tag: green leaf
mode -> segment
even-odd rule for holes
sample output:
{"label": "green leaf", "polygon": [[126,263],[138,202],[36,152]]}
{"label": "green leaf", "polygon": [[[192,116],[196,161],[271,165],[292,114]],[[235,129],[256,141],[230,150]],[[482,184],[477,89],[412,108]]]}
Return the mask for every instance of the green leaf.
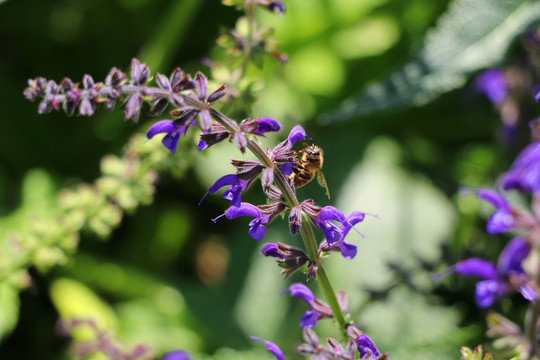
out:
{"label": "green leaf", "polygon": [[12,331],[17,323],[18,318],[19,314],[19,303],[18,292],[15,288],[8,284],[4,283],[5,284],[0,284],[0,339],[2,339]]}
{"label": "green leaf", "polygon": [[357,96],[344,102],[337,111],[322,115],[320,119],[322,122],[343,121],[374,113],[426,104],[444,93],[459,88],[465,84],[468,75],[483,68],[494,66],[501,62],[512,40],[540,17],[540,3],[524,0],[501,1],[487,0],[456,0],[440,18],[437,25],[426,37],[423,48],[416,57],[382,81],[372,84]]}
{"label": "green leaf", "polygon": [[[440,250],[452,232],[455,216],[455,210],[445,194],[427,179],[400,167],[401,150],[397,142],[384,138],[375,138],[367,148],[362,161],[353,166],[337,197],[337,207],[346,214],[356,209],[376,216],[369,216],[355,227],[367,237],[362,237],[351,230],[346,240],[358,246],[358,254],[353,260],[345,260],[335,253],[324,261],[334,289],[343,289],[347,292],[352,320],[363,325],[381,351],[385,351],[394,359],[433,359],[435,353],[438,360],[455,359],[457,349],[470,335],[472,329],[458,328],[460,317],[458,309],[442,306],[422,295],[432,292],[433,282],[429,273],[422,268],[424,262],[435,263],[440,259]],[[368,289],[388,294],[384,301],[371,301]],[[336,326],[329,322],[321,322],[320,326]]]}
{"label": "green leaf", "polygon": [[[78,281],[66,278],[61,278],[54,281],[51,287],[50,292],[51,299],[61,316],[63,320],[69,320],[73,318],[92,319],[101,330],[115,332],[118,326],[118,321],[116,315],[110,306],[106,303],[88,287]],[[92,337],[91,333],[87,332],[80,332],[76,331],[75,335],[78,339]]]}

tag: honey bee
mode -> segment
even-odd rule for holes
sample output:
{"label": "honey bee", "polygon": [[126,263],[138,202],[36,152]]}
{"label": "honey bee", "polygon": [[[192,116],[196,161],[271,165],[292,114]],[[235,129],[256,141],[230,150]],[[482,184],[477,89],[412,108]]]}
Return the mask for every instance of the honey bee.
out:
{"label": "honey bee", "polygon": [[329,190],[324,176],[321,169],[323,164],[323,150],[319,147],[315,145],[308,146],[305,144],[307,147],[296,154],[302,153],[302,156],[296,158],[296,164],[293,168],[289,178],[292,182],[295,188],[299,188],[309,183],[316,175],[319,185],[326,189],[326,194],[330,200]]}

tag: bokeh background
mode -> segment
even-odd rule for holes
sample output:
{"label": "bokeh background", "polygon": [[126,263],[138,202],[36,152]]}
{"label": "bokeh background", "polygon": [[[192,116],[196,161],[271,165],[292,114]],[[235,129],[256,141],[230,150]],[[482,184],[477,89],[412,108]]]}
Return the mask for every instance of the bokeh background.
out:
{"label": "bokeh background", "polygon": [[[351,233],[350,240],[360,247],[358,256],[349,262],[336,255],[326,260],[332,283],[348,292],[351,317],[393,359],[457,359],[460,345],[473,346],[485,342],[485,311],[478,311],[474,302],[474,281],[448,278],[443,284],[435,285],[429,275],[465,257],[480,255],[493,261],[508,238],[487,235],[483,229],[490,210],[473,197],[459,194],[459,189],[493,185],[530,137],[527,122],[540,114],[531,97],[536,77],[534,39],[527,43],[527,34],[540,16],[537,2],[490,0],[339,0],[288,0],[284,17],[260,11],[258,21],[276,28],[275,36],[290,59],[285,66],[268,57],[257,88],[258,98],[249,116],[271,116],[283,123],[284,131],[263,141],[271,147],[300,122],[317,145],[325,150],[324,172],[333,198],[330,202],[315,182],[297,191],[300,198],[313,197],[320,205],[333,204],[346,213],[357,209],[372,214],[358,228],[367,238]],[[248,338],[252,334],[279,343],[289,359],[298,358],[293,349],[302,338],[298,323],[306,305],[277,294],[291,283],[304,281],[304,274],[295,274],[285,281],[274,261],[259,254],[261,244],[248,237],[246,219],[210,221],[224,211],[228,203],[216,194],[197,204],[214,180],[234,170],[229,159],[243,156],[227,142],[198,154],[195,135],[183,138],[177,154],[167,154],[179,163],[175,172],[160,174],[154,203],[124,216],[120,227],[105,239],[82,233],[78,250],[66,263],[44,272],[30,266],[31,285],[19,294],[0,294],[0,358],[5,359],[68,359],[71,340],[58,334],[55,324],[64,316],[92,316],[127,345],[143,343],[153,348],[157,357],[170,349],[186,349],[202,359],[269,359],[273,358]],[[208,71],[202,59],[223,57],[215,42],[222,27],[233,28],[241,13],[214,0],[20,0],[0,2],[0,120],[0,234],[4,240],[10,228],[24,233],[29,220],[52,207],[59,189],[94,180],[100,175],[100,159],[108,154],[119,154],[132,134],[145,132],[155,120],[143,114],[140,123],[124,122],[122,113],[99,111],[92,118],[65,116],[61,111],[37,116],[37,104],[26,101],[22,95],[27,79],[40,76],[59,81],[66,76],[78,81],[86,73],[101,81],[113,65],[127,71],[133,56],[166,75],[179,65],[187,72]],[[525,79],[515,87],[527,88],[515,99],[521,111],[510,136],[501,122],[500,110],[474,89],[474,78],[483,69],[495,66],[524,70]],[[289,237],[287,223],[278,219],[270,227],[263,241],[299,243],[300,239]],[[513,296],[497,306],[510,317],[523,318],[522,300]],[[247,201],[261,204],[264,200],[256,183],[245,194]],[[331,321],[321,323],[320,334],[335,334]]]}

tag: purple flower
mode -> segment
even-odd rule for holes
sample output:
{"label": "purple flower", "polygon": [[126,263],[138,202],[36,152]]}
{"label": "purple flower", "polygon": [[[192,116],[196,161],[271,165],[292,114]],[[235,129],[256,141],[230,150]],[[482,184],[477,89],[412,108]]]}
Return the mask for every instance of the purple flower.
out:
{"label": "purple flower", "polygon": [[246,189],[250,182],[249,180],[243,180],[239,178],[236,174],[230,174],[224,176],[220,178],[214,183],[203,197],[199,203],[199,206],[208,193],[213,193],[217,192],[220,188],[226,186],[230,186],[222,195],[223,198],[231,201],[231,206],[235,207],[239,207],[241,203],[241,192]]}
{"label": "purple flower", "polygon": [[[230,220],[243,216],[249,216],[255,218],[249,223],[250,229],[248,233],[253,239],[258,240],[262,240],[264,236],[266,229],[263,224],[268,223],[269,219],[269,215],[264,214],[258,207],[249,203],[242,202],[239,207],[233,206],[226,210],[224,214],[225,217]],[[214,221],[218,219],[216,218]]]}
{"label": "purple flower", "polygon": [[[353,224],[349,222],[348,218],[338,209],[332,206],[326,206],[321,208],[317,217],[312,218],[317,227],[322,229],[325,235],[327,243],[331,248],[336,242],[339,246],[340,241],[345,250],[347,248],[347,244],[341,242],[351,229],[354,228]],[[359,212],[354,212],[350,214],[352,220],[360,223],[365,217]],[[333,221],[339,222],[342,225],[339,227],[332,222]],[[350,252],[350,249],[345,251]]]}
{"label": "purple flower", "polygon": [[491,234],[495,234],[504,233],[515,226],[515,222],[511,205],[504,197],[504,196],[495,190],[486,188],[479,188],[476,193],[478,198],[491,203],[498,210],[492,214],[487,223],[487,231]]}
{"label": "purple flower", "polygon": [[530,246],[522,237],[514,237],[507,245],[500,254],[498,261],[497,266],[490,262],[479,258],[473,258],[461,261],[442,273],[435,276],[439,278],[451,272],[454,272],[462,276],[472,276],[483,279],[476,284],[475,298],[478,306],[484,308],[491,306],[496,299],[516,289],[516,287],[527,300],[532,301],[536,299],[536,295],[533,289],[527,285],[525,275],[522,267],[522,263],[527,257],[530,251]]}
{"label": "purple flower", "polygon": [[254,340],[260,341],[264,343],[268,351],[270,351],[276,358],[276,360],[285,360],[285,358],[281,350],[276,344],[266,340],[260,338],[255,336],[251,336],[250,338]]}
{"label": "purple flower", "polygon": [[277,132],[281,130],[281,126],[278,121],[272,118],[264,117],[253,119],[246,119],[241,122],[240,127],[241,131],[245,133],[249,133],[257,135],[263,135],[268,132]]}
{"label": "purple flower", "polygon": [[527,146],[521,153],[514,162],[510,170],[505,173],[502,178],[501,184],[504,190],[515,189],[524,192],[531,192],[536,196],[540,196],[540,142],[534,142]]}
{"label": "purple flower", "polygon": [[382,354],[380,352],[374,343],[367,335],[363,334],[361,334],[356,340],[357,347],[361,357],[362,358],[367,355],[367,356],[376,357]]}
{"label": "purple flower", "polygon": [[366,214],[362,212],[357,211],[353,211],[346,217],[346,221],[342,223],[339,229],[341,233],[341,239],[330,245],[327,240],[322,243],[321,242],[320,251],[340,251],[343,257],[348,260],[352,259],[356,256],[357,252],[357,247],[354,245],[346,241],[345,239],[347,235],[354,225],[364,220]]}
{"label": "purple flower", "polygon": [[478,75],[475,81],[475,87],[478,92],[484,93],[490,102],[497,105],[502,103],[506,98],[509,92],[508,85],[505,74],[501,69],[497,68],[493,68],[485,71]]}
{"label": "purple flower", "polygon": [[311,310],[307,310],[300,320],[300,328],[311,328],[315,326],[318,320],[325,318],[331,318],[333,315],[332,311],[329,306],[316,299],[314,295],[309,288],[302,284],[298,283],[292,285],[287,289],[281,292],[283,293],[288,291],[292,296],[300,298],[306,302],[310,306]]}
{"label": "purple flower", "polygon": [[191,360],[191,358],[187,352],[182,350],[174,350],[167,353],[163,356],[161,360]]}
{"label": "purple flower", "polygon": [[180,136],[185,134],[191,124],[186,124],[178,121],[172,120],[161,120],[156,123],[151,127],[147,133],[147,138],[152,139],[156,135],[160,133],[167,133],[162,140],[163,145],[173,153],[175,152],[177,147]]}
{"label": "purple flower", "polygon": [[273,11],[277,10],[278,16],[282,17],[285,12],[286,8],[284,3],[280,1],[273,1],[268,5],[268,9],[271,11]]}
{"label": "purple flower", "polygon": [[295,143],[299,141],[302,141],[306,138],[310,139],[308,140],[313,140],[309,137],[308,137],[305,131],[300,125],[296,125],[291,131],[288,136],[287,141],[289,145],[289,150],[291,150]]}

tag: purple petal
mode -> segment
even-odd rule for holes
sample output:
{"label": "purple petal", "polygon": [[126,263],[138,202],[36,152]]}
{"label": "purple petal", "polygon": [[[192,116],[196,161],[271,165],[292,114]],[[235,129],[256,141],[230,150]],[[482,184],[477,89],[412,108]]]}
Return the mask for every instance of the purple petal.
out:
{"label": "purple petal", "polygon": [[250,222],[250,229],[248,233],[252,238],[259,241],[263,239],[266,228],[265,226],[261,224],[261,219],[257,218]]}
{"label": "purple petal", "polygon": [[488,233],[492,234],[496,234],[505,233],[515,225],[515,221],[513,215],[508,211],[504,209],[500,209],[492,214],[488,220],[486,225],[486,229]]}
{"label": "purple petal", "polygon": [[375,356],[379,356],[380,352],[374,343],[367,335],[363,334],[361,334],[356,340],[357,347],[361,357],[365,356],[367,354],[371,354]]}
{"label": "purple petal", "polygon": [[281,130],[281,125],[274,119],[266,117],[262,117],[257,119],[257,123],[256,130],[252,133],[258,135],[263,135],[267,132],[277,132]]}
{"label": "purple petal", "polygon": [[495,104],[499,104],[504,101],[508,94],[508,87],[506,78],[504,73],[501,69],[493,68],[485,71],[478,75],[475,81],[475,86],[477,91],[485,94],[489,101]]}
{"label": "purple petal", "polygon": [[494,264],[488,261],[482,259],[476,258],[469,258],[471,259],[464,260],[454,265],[451,269],[458,274],[462,276],[472,276],[477,277],[483,279],[495,279],[497,276],[497,272]]}
{"label": "purple petal", "polygon": [[492,305],[499,295],[503,292],[501,288],[499,283],[495,280],[487,280],[476,283],[475,299],[478,307],[482,308],[486,308]]}
{"label": "purple petal", "polygon": [[342,256],[346,259],[348,260],[352,259],[356,256],[357,252],[357,247],[354,245],[344,240],[340,241],[337,245],[341,251]]}
{"label": "purple petal", "polygon": [[325,221],[320,223],[319,224],[320,228],[322,229],[329,246],[332,246],[334,243],[339,241],[343,239],[343,230],[342,230],[338,227],[329,221]]}
{"label": "purple petal", "polygon": [[340,222],[342,224],[346,224],[348,223],[347,219],[342,212],[338,209],[332,206],[326,206],[322,208],[320,213],[317,219],[322,221],[333,220]]}
{"label": "purple petal", "polygon": [[256,206],[249,203],[241,203],[240,207],[231,207],[225,212],[225,216],[230,220],[231,220],[238,217],[245,216],[249,216],[257,218],[263,217],[261,212]]}
{"label": "purple petal", "polygon": [[229,174],[224,176],[220,178],[209,188],[208,192],[210,193],[214,193],[222,187],[229,185],[237,185],[241,182],[240,181],[237,176],[237,175],[233,174]]}
{"label": "purple petal", "polygon": [[285,4],[283,2],[279,1],[274,1],[268,5],[268,9],[271,11],[277,10],[278,14],[279,17],[283,16],[286,10]]}
{"label": "purple petal", "polygon": [[511,272],[523,273],[522,262],[526,259],[528,255],[530,250],[530,246],[522,237],[516,237],[511,240],[503,250],[500,255],[498,260],[497,269],[498,274],[502,276],[506,275]]}
{"label": "purple petal", "polygon": [[540,161],[540,141],[532,143],[525,148],[520,154],[514,162],[512,167],[517,167],[519,168],[528,166],[539,161]]}
{"label": "purple petal", "polygon": [[278,258],[283,260],[285,257],[284,255],[280,254],[278,244],[274,243],[267,243],[263,245],[261,249],[261,253],[265,256],[270,256]]}
{"label": "purple petal", "polygon": [[295,165],[295,163],[283,163],[285,164],[281,164],[280,168],[282,173],[285,175],[290,175],[292,171],[292,169]]}
{"label": "purple petal", "polygon": [[516,189],[520,190],[524,190],[526,189],[522,188],[521,181],[521,169],[514,169],[508,171],[504,173],[501,179],[501,187],[505,190]]}
{"label": "purple petal", "polygon": [[189,355],[190,354],[185,351],[181,350],[174,350],[167,353],[163,356],[161,360],[189,360],[191,359]]}
{"label": "purple petal", "polygon": [[314,327],[321,316],[321,314],[316,311],[312,310],[307,310],[300,320],[300,327],[303,328],[312,328]]}
{"label": "purple petal", "polygon": [[204,140],[200,139],[197,145],[198,150],[201,151],[209,147],[208,145]]}
{"label": "purple petal", "polygon": [[536,294],[536,292],[530,286],[526,285],[523,285],[519,287],[519,290],[522,295],[526,300],[531,301],[535,301],[537,297]]}
{"label": "purple petal", "polygon": [[504,209],[508,211],[512,208],[509,203],[503,195],[497,191],[489,188],[481,188],[476,191],[477,197],[481,199],[490,203],[498,209]]}
{"label": "purple petal", "polygon": [[180,136],[180,132],[172,132],[174,133],[170,133],[166,134],[162,140],[162,144],[173,153],[175,153],[178,143]]}
{"label": "purple petal", "polygon": [[289,149],[293,149],[292,148],[297,141],[301,141],[305,139],[303,138],[309,138],[307,139],[312,140],[307,135],[305,131],[300,125],[296,125],[291,131],[289,134],[288,139],[287,139],[290,145],[289,144]]}
{"label": "purple petal", "polygon": [[249,337],[254,340],[260,341],[264,343],[268,351],[270,351],[276,358],[276,360],[285,360],[285,358],[280,348],[275,344],[269,341],[253,336]]}
{"label": "purple petal", "polygon": [[287,289],[283,291],[289,291],[291,295],[291,296],[300,298],[307,302],[311,307],[311,302],[315,301],[315,297],[314,295],[308,287],[302,284],[298,283],[292,285]]}
{"label": "purple petal", "polygon": [[153,138],[156,134],[161,133],[168,133],[174,131],[175,129],[174,121],[172,120],[162,120],[157,122],[148,130],[147,134],[147,138],[149,139]]}

